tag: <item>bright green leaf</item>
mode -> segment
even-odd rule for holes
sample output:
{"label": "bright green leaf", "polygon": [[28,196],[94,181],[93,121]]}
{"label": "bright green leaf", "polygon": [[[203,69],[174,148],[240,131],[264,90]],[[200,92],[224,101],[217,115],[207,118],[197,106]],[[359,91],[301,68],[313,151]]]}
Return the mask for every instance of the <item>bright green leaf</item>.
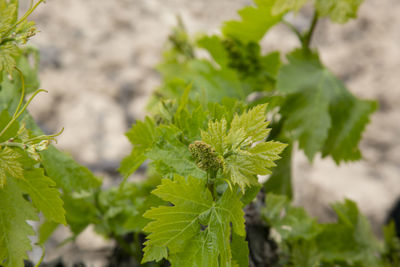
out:
{"label": "bright green leaf", "polygon": [[54,146],[50,146],[47,150],[41,152],[42,164],[48,176],[56,182],[58,187],[62,188],[68,192],[87,190],[100,186],[101,181],[92,174],[86,167],[82,166],[77,163],[69,156],[60,151],[57,150]]}
{"label": "bright green leaf", "polygon": [[6,179],[7,175],[9,175],[15,178],[22,179],[24,175],[23,171],[23,167],[19,160],[21,158],[21,154],[20,154],[15,150],[8,147],[6,147],[0,150],[0,190],[3,189],[6,184]]}
{"label": "bright green leaf", "polygon": [[146,244],[143,262],[157,260],[166,256],[167,250],[172,262],[179,266],[214,266],[230,264],[232,260],[230,245],[231,223],[234,232],[241,236],[245,235],[243,213],[239,196],[236,192],[228,189],[218,201],[214,202],[210,192],[206,189],[204,181],[190,176],[186,181],[183,177],[175,176],[174,181],[163,179],[161,184],[153,193],[164,200],[171,202],[174,206],[162,206],[149,210],[143,216],[153,220],[143,230],[150,233]]}
{"label": "bright green leaf", "polygon": [[332,21],[340,23],[345,23],[352,18],[356,18],[358,9],[364,0],[316,0],[315,6],[320,16],[329,16]]}
{"label": "bright green leaf", "polygon": [[236,38],[240,40],[245,43],[252,42],[250,41],[257,42],[262,39],[262,38],[269,29],[276,24],[281,21],[282,15],[280,14],[274,16],[272,11],[276,1],[266,0],[254,0],[256,6],[250,6],[246,7],[239,11],[239,14],[243,20],[239,21],[229,21],[224,24],[222,31],[225,36]]}
{"label": "bright green leaf", "polygon": [[43,169],[33,169],[35,170],[25,171],[23,179],[18,179],[17,182],[20,188],[26,193],[30,196],[35,207],[37,207],[44,215],[48,220],[53,221],[57,223],[66,224],[64,213],[63,202],[60,197],[60,191],[55,187],[56,183],[49,178],[44,175]]}
{"label": "bright green leaf", "polygon": [[278,15],[288,11],[292,11],[296,12],[309,0],[276,0],[276,1],[272,9],[272,14],[274,15]]}
{"label": "bright green leaf", "polygon": [[38,220],[35,209],[33,207],[23,196],[23,192],[18,187],[14,180],[10,179],[4,189],[0,189],[0,261],[4,267],[23,267],[24,263],[23,260],[28,258],[26,252],[31,250],[31,240],[27,237],[35,234],[35,233],[31,226],[27,222],[27,220]]}

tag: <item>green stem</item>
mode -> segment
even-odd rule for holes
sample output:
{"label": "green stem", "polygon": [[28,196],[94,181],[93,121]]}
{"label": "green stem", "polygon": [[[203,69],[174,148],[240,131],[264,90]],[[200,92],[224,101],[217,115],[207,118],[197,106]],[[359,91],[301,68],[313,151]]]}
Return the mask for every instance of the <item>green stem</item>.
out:
{"label": "green stem", "polygon": [[41,257],[35,266],[35,267],[39,267],[41,264],[45,256],[45,246],[43,245],[41,245],[42,250],[42,254]]}
{"label": "green stem", "polygon": [[214,171],[210,171],[208,172],[207,173],[207,187],[211,193],[214,201],[216,200],[216,193],[215,182],[217,174],[218,173]]}
{"label": "green stem", "polygon": [[317,11],[314,11],[314,13],[310,26],[309,30],[302,36],[301,40],[302,44],[302,48],[306,51],[310,51],[310,46],[311,40],[317,24],[318,20],[318,15]]}
{"label": "green stem", "polygon": [[22,87],[21,92],[22,90],[21,95],[18,106],[17,107],[13,116],[13,118],[14,118],[20,109],[22,105],[24,99],[25,93],[25,83],[22,71],[19,68],[15,67],[15,68],[19,75],[21,80]]}
{"label": "green stem", "polygon": [[7,125],[5,127],[0,133],[0,136],[2,136],[7,130],[16,120],[26,109],[30,103],[37,94],[41,92],[47,92],[46,90],[42,89],[38,89],[38,90],[34,92],[34,93],[29,99],[23,107],[18,113],[14,114],[14,115]]}
{"label": "green stem", "polygon": [[6,142],[2,142],[1,144],[0,142],[0,147],[4,146],[13,147],[17,147],[23,149],[25,149],[25,145],[21,143]]}
{"label": "green stem", "polygon": [[38,140],[50,140],[55,141],[57,140],[53,137],[56,137],[62,134],[63,130],[64,132],[64,126],[58,133],[51,135],[42,135],[34,137],[35,138],[28,139],[25,141],[26,143]]}
{"label": "green stem", "polygon": [[292,29],[292,32],[296,34],[296,35],[302,44],[303,35],[302,37],[302,35],[299,31],[294,25],[289,22],[285,20],[282,20],[282,23],[286,25],[291,31]]}

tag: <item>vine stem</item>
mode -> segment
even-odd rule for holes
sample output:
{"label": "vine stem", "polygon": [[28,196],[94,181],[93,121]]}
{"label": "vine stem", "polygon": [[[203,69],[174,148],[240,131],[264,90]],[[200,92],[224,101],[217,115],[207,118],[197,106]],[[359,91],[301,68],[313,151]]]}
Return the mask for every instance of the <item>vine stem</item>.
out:
{"label": "vine stem", "polygon": [[310,45],[312,38],[314,32],[317,25],[318,19],[318,15],[317,11],[314,11],[313,17],[311,22],[309,30],[303,35],[301,40],[303,49],[307,51],[310,51]]}
{"label": "vine stem", "polygon": [[314,11],[313,17],[309,28],[304,34],[300,33],[298,29],[292,24],[289,22],[285,20],[282,21],[282,23],[292,30],[292,31],[298,38],[301,44],[303,49],[306,51],[310,51],[310,46],[313,34],[317,25],[318,19],[319,17],[317,11]]}
{"label": "vine stem", "polygon": [[36,90],[26,103],[18,113],[16,110],[16,113],[5,127],[0,133],[0,136],[2,136],[7,130],[16,120],[26,109],[30,103],[38,93],[42,92],[46,92],[47,94],[47,91],[43,89],[40,89]]}

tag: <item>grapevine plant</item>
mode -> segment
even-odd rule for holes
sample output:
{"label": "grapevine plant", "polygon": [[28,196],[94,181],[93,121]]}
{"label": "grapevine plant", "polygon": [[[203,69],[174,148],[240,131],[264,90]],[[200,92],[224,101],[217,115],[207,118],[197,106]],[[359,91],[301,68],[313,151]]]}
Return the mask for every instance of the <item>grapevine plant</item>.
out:
{"label": "grapevine plant", "polygon": [[[51,145],[60,133],[45,135],[29,114],[27,106],[39,92],[37,49],[24,45],[36,32],[36,27],[27,18],[42,1],[32,1],[28,11],[18,19],[18,0],[0,0],[0,170],[0,264],[6,267],[23,266],[31,246],[28,236],[36,234],[28,221],[40,220],[39,245],[43,245],[60,223],[67,225],[73,233],[71,241],[91,223],[102,236],[115,239],[120,247],[143,266],[160,266],[167,261],[173,266],[267,266],[323,266],[397,266],[400,261],[400,246],[392,224],[385,229],[383,243],[373,235],[367,220],[350,200],[332,205],[338,217],[336,223],[322,224],[308,216],[304,209],[292,206],[291,159],[294,143],[298,144],[310,161],[319,153],[324,157],[331,157],[337,164],[360,159],[359,141],[371,113],[376,110],[377,102],[356,98],[322,63],[316,50],[311,47],[312,36],[319,20],[326,17],[341,24],[355,17],[362,0],[255,0],[255,4],[239,11],[240,20],[225,22],[219,35],[189,38],[181,21],[170,36],[168,45],[158,69],[162,76],[162,82],[150,102],[151,115],[133,125],[126,135],[134,147],[131,152],[122,162],[119,170],[123,178],[119,186],[102,189],[100,180],[87,169]],[[267,261],[256,257],[252,239],[247,236],[244,208],[250,206],[257,211],[261,226],[270,229],[262,238],[275,243],[278,259]],[[300,47],[286,54],[283,62],[281,52],[262,53],[260,41],[278,22],[287,25],[299,39]],[[308,31],[301,32],[285,18],[288,12],[298,12],[307,2],[314,11]],[[146,179],[134,183],[128,178],[141,166],[146,166]],[[265,175],[269,177],[266,183],[259,183],[259,177]],[[198,57],[200,50],[208,52],[209,57]],[[128,234],[133,241],[126,242]]]}

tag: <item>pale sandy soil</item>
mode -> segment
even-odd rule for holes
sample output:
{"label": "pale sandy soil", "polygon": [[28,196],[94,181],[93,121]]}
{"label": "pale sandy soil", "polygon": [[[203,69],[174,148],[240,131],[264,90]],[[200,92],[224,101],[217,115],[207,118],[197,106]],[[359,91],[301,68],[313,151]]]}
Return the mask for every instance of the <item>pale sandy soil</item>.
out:
{"label": "pale sandy soil", "polygon": [[[130,146],[123,134],[134,120],[144,116],[144,109],[149,95],[159,82],[159,77],[153,68],[160,59],[164,42],[171,28],[175,23],[175,15],[180,14],[191,33],[199,31],[216,33],[222,21],[236,16],[236,10],[251,1],[247,0],[203,0],[199,1],[171,0],[48,0],[46,4],[40,7],[33,17],[41,31],[32,41],[42,52],[41,76],[42,87],[48,90],[50,94],[38,98],[31,106],[31,111],[47,132],[54,132],[64,126],[66,130],[59,139],[59,147],[69,152],[80,162],[100,171],[116,167],[123,156],[129,153]],[[400,88],[400,0],[366,0],[359,12],[359,19],[344,25],[333,25],[327,21],[320,22],[313,43],[318,47],[325,64],[344,80],[351,90],[359,97],[377,99],[380,103],[380,109],[372,118],[361,145],[365,159],[360,162],[336,166],[331,159],[316,159],[312,165],[307,162],[302,152],[296,153],[294,163],[295,201],[323,220],[331,219],[331,212],[327,204],[347,197],[357,201],[361,209],[372,221],[375,229],[379,229],[388,210],[400,194]],[[285,27],[279,26],[262,41],[264,50],[281,49],[287,51],[297,45],[297,41]],[[78,248],[67,247],[78,258],[88,251],[92,251],[93,266],[101,266],[102,252],[98,253],[99,249],[90,239],[91,234],[89,230],[87,235],[80,239]],[[300,13],[295,19],[298,26],[303,27],[308,19]]]}

